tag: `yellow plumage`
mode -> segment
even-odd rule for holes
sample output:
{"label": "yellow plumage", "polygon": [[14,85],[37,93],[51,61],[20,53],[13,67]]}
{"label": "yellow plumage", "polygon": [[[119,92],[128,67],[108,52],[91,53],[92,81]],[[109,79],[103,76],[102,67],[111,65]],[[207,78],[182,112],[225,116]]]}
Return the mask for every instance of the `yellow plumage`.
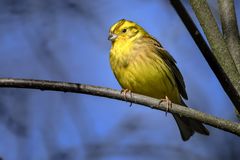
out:
{"label": "yellow plumage", "polygon": [[[114,24],[110,29],[109,38],[112,42],[112,47],[110,53],[110,63],[114,74],[123,89],[128,89],[135,93],[137,93],[149,96],[160,99],[167,97],[174,103],[185,105],[184,104],[181,97],[188,99],[185,89],[185,85],[182,76],[180,72],[175,64],[176,62],[168,52],[162,47],[160,43],[151,36],[141,27],[132,21],[128,21],[123,19]],[[190,119],[174,114],[174,117],[179,127],[181,135],[183,140],[187,140],[193,135],[194,131],[207,135],[209,134],[208,131],[200,122]]]}

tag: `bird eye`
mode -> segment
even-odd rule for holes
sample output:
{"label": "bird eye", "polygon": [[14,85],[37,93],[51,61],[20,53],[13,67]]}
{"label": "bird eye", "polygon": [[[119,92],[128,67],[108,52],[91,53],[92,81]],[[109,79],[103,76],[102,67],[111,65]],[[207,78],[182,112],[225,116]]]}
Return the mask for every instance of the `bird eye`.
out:
{"label": "bird eye", "polygon": [[127,30],[128,29],[123,29],[122,31],[124,34]]}

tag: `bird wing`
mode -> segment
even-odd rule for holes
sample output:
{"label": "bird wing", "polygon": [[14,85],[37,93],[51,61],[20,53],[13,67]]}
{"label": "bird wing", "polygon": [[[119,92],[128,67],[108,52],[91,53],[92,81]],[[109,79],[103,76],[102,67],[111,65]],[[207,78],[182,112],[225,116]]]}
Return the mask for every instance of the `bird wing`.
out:
{"label": "bird wing", "polygon": [[178,68],[177,68],[175,59],[166,51],[158,41],[150,36],[144,37],[150,39],[148,40],[152,42],[148,44],[152,44],[154,45],[153,48],[155,48],[157,52],[160,57],[161,58],[162,58],[169,68],[174,76],[178,89],[180,93],[183,98],[188,99],[187,93],[186,92],[184,80],[181,73]]}

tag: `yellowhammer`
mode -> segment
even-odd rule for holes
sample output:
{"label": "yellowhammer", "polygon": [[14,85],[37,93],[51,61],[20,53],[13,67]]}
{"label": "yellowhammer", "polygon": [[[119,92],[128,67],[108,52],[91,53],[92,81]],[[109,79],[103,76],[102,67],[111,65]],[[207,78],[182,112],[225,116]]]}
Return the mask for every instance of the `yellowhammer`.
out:
{"label": "yellowhammer", "polygon": [[[129,90],[133,92],[149,96],[160,99],[164,99],[166,97],[172,102],[178,104],[186,106],[183,101],[182,97],[186,99],[188,98],[185,88],[185,84],[182,76],[179,70],[176,65],[176,61],[174,59],[162,46],[159,42],[150,35],[141,27],[134,22],[122,19],[113,25],[110,29],[109,34],[109,38],[112,42],[112,47],[110,53],[110,63],[114,74],[123,89]],[[194,133],[195,131],[205,135],[209,135],[208,131],[201,122],[191,119],[183,117],[177,114],[173,114],[174,117],[180,130],[181,136],[184,141],[188,140]]]}

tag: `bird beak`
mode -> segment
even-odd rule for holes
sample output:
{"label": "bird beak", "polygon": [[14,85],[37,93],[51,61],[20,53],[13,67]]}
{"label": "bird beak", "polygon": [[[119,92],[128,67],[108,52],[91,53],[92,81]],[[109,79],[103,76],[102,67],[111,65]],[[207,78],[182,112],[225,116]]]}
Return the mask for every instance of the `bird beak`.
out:
{"label": "bird beak", "polygon": [[109,32],[108,40],[113,41],[118,37],[116,34],[110,33]]}

